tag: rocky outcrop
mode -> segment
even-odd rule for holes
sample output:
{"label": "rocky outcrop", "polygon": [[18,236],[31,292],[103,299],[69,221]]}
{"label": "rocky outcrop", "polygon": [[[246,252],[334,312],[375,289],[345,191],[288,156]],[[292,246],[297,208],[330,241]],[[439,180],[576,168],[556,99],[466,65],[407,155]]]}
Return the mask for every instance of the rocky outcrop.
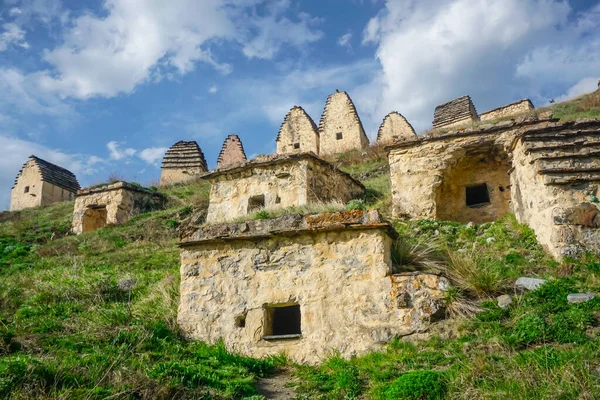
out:
{"label": "rocky outcrop", "polygon": [[319,154],[319,149],[320,143],[318,129],[315,123],[302,107],[294,106],[286,116],[279,130],[278,135],[276,140],[277,144],[277,154],[309,152]]}
{"label": "rocky outcrop", "polygon": [[246,161],[247,158],[241,141],[239,137],[235,134],[231,134],[225,140],[217,160],[217,168],[222,168],[239,163]]}
{"label": "rocky outcrop", "polygon": [[161,185],[182,182],[196,178],[209,170],[203,153],[197,142],[193,141],[179,141],[172,146],[166,153],[163,159],[160,183]]}
{"label": "rocky outcrop", "polygon": [[320,149],[320,154],[325,155],[336,154],[358,149],[358,150],[368,148],[369,142],[355,107],[349,95],[345,92],[337,91],[328,97],[319,125]]}
{"label": "rocky outcrop", "polygon": [[377,144],[388,144],[393,142],[413,140],[417,138],[417,136],[411,124],[399,113],[394,111],[388,114],[384,119],[378,130],[377,140]]}
{"label": "rocky outcrop", "polygon": [[436,107],[434,112],[433,129],[449,128],[464,125],[468,125],[479,120],[476,109],[471,100],[470,96],[466,95]]}

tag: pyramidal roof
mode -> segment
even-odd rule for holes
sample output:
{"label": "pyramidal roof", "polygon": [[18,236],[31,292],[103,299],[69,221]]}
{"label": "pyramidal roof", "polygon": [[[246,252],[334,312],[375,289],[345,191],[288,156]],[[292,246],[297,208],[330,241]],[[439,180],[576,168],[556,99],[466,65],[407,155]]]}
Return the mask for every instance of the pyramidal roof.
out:
{"label": "pyramidal roof", "polygon": [[412,125],[408,121],[403,115],[396,111],[392,111],[384,117],[384,119],[378,130],[377,139],[378,142],[385,139],[383,136],[390,130],[395,131],[401,134],[399,140],[409,139],[413,138],[417,136]]}
{"label": "pyramidal roof", "polygon": [[36,155],[31,155],[28,161],[23,166],[19,172],[15,181],[15,185],[25,166],[32,160],[37,166],[40,172],[41,180],[47,182],[71,192],[76,192],[81,188],[74,174],[66,169],[35,156]]}
{"label": "pyramidal roof", "polygon": [[468,118],[477,118],[477,112],[471,100],[470,96],[466,95],[435,107],[434,115],[433,127],[436,128],[445,126],[457,121],[459,121]]}
{"label": "pyramidal roof", "polygon": [[330,106],[333,101],[335,97],[341,98],[345,98],[349,110],[355,121],[359,126],[362,134],[366,137],[362,122],[358,114],[355,106],[351,98],[346,91],[341,92],[336,90],[336,92],[328,96],[323,112],[320,119],[319,128],[319,134],[323,133],[329,120],[329,112]]}
{"label": "pyramidal roof", "polygon": [[276,141],[279,141],[281,134],[282,130],[286,124],[288,124],[294,114],[298,114],[302,118],[304,118],[309,121],[310,125],[318,136],[319,133],[318,128],[315,122],[301,106],[297,106],[295,105],[286,115],[281,125],[277,136]]}
{"label": "pyramidal roof", "polygon": [[235,134],[230,134],[225,140],[219,155],[217,162],[217,167],[219,168],[236,163],[245,161],[247,158],[244,150],[243,145],[239,137]]}
{"label": "pyramidal roof", "polygon": [[163,159],[162,166],[163,169],[174,168],[182,168],[199,167],[204,171],[208,171],[208,166],[204,154],[196,141],[178,141],[167,151]]}

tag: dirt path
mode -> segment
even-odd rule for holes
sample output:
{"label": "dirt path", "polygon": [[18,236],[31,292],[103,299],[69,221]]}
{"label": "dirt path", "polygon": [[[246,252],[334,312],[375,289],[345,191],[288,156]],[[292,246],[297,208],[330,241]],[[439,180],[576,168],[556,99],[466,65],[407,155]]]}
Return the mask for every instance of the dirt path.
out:
{"label": "dirt path", "polygon": [[290,387],[286,386],[289,382],[293,381],[289,370],[284,370],[273,376],[259,379],[257,383],[257,391],[268,400],[287,400],[295,398],[294,387]]}

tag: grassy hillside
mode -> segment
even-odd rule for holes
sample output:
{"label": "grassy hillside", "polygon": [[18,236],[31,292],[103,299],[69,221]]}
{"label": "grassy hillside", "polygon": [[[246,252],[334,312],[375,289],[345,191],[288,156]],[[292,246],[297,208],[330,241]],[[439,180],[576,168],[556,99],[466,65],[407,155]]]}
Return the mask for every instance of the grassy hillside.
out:
{"label": "grassy hillside", "polygon": [[[427,340],[395,340],[382,351],[345,361],[334,354],[318,366],[294,365],[281,356],[258,360],[229,353],[221,346],[181,340],[176,323],[179,281],[178,227],[190,221],[198,224],[207,205],[208,187],[203,182],[167,188],[170,208],[138,216],[122,226],[113,226],[77,236],[69,235],[73,203],[65,203],[13,213],[0,213],[0,398],[31,399],[130,399],[263,398],[256,386],[261,377],[274,376],[292,388],[298,398],[348,399],[537,399],[541,398],[582,399],[600,398],[600,299],[581,304],[566,303],[568,293],[600,293],[600,258],[590,255],[557,263],[541,250],[532,231],[509,216],[495,223],[471,225],[426,220],[413,222],[393,221],[400,238],[394,246],[393,257],[401,270],[426,269],[446,274],[455,286],[448,292],[447,320],[436,324]],[[384,151],[375,147],[367,152],[350,152],[332,161],[368,186],[365,207],[376,207],[388,214],[390,207],[389,169]],[[512,284],[520,276],[542,277],[550,281],[536,291],[516,295]],[[508,309],[499,309],[494,298],[501,294],[512,294],[514,302]],[[580,112],[577,104],[562,105],[565,117]]]}

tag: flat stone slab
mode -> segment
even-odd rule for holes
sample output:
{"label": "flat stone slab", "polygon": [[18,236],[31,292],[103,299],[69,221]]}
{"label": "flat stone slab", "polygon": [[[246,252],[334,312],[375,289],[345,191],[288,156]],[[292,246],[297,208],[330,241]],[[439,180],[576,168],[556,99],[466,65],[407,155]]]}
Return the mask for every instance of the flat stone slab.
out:
{"label": "flat stone slab", "polygon": [[521,277],[520,276],[515,283],[515,287],[520,289],[531,290],[536,290],[542,285],[547,282],[546,280],[537,278]]}
{"label": "flat stone slab", "polygon": [[594,295],[585,293],[586,294],[569,294],[567,297],[567,301],[572,304],[579,303],[584,303],[592,300],[596,297]]}
{"label": "flat stone slab", "polygon": [[509,295],[502,295],[498,297],[497,298],[497,303],[500,308],[504,309],[509,307],[513,302],[512,297]]}

